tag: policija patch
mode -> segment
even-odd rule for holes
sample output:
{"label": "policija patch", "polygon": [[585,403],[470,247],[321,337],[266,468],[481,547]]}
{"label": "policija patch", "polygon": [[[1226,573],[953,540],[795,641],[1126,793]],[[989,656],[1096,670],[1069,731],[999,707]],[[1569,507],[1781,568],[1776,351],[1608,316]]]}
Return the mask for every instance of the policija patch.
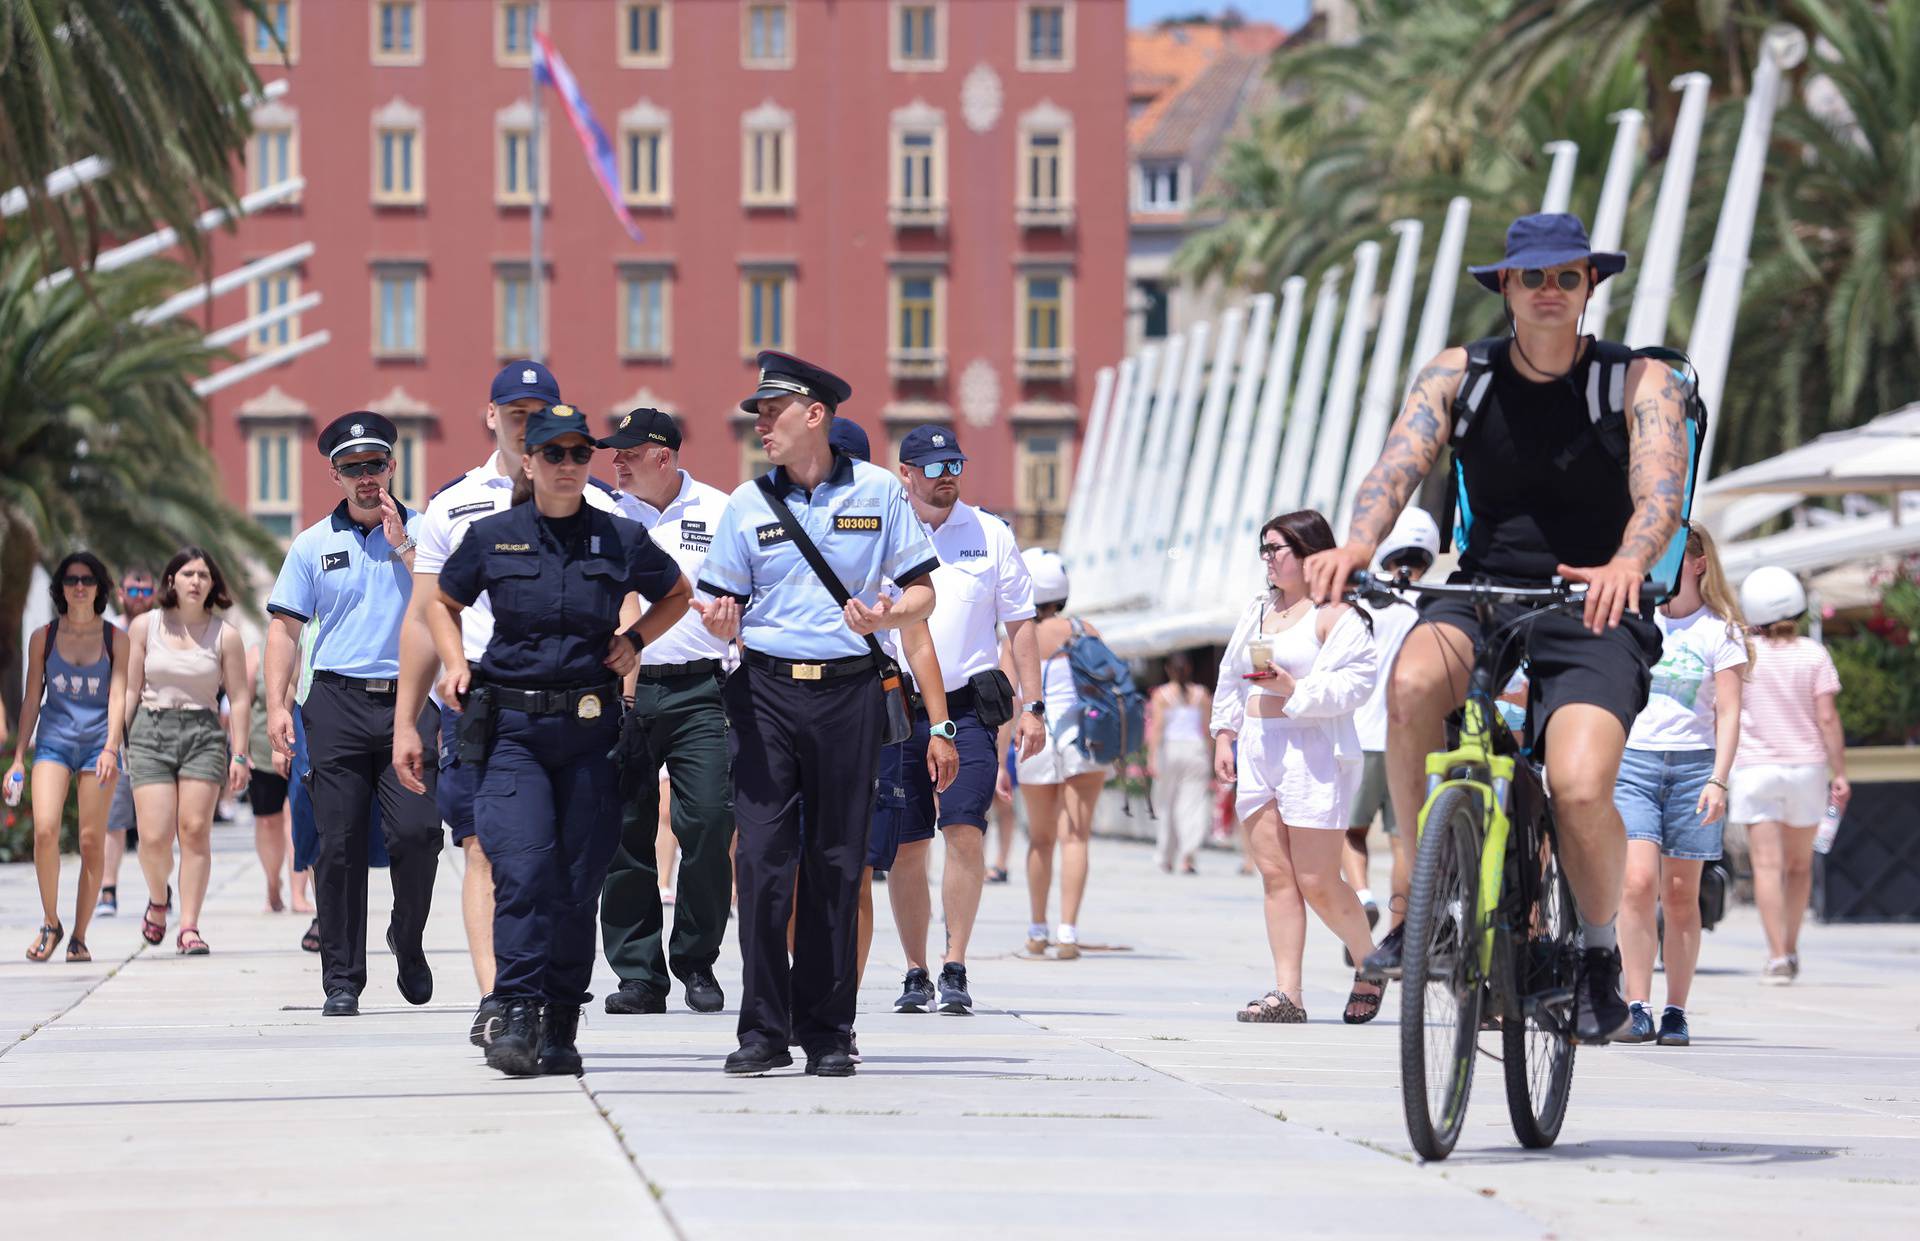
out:
{"label": "policija patch", "polygon": [[765,547],[784,542],[791,542],[791,536],[786,530],[783,523],[775,522],[756,527],[757,546]]}
{"label": "policija patch", "polygon": [[881,517],[877,516],[841,515],[834,518],[833,529],[837,531],[878,532],[882,529]]}

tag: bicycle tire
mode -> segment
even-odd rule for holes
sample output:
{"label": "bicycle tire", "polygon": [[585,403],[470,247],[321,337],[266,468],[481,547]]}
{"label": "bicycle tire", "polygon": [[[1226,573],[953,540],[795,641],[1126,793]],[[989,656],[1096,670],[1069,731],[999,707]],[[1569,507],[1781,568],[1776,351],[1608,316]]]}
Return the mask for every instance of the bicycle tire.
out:
{"label": "bicycle tire", "polygon": [[1538,863],[1538,880],[1530,887],[1540,895],[1511,935],[1502,935],[1509,949],[1501,954],[1522,1020],[1502,1023],[1503,1068],[1510,1121],[1518,1139],[1526,1149],[1548,1148],[1557,1140],[1568,1106],[1576,1047],[1571,1038],[1575,942],[1577,923],[1571,891],[1554,851],[1548,848]]}
{"label": "bicycle tire", "polygon": [[1436,798],[1422,824],[1405,921],[1400,1027],[1403,1108],[1412,1145],[1423,1160],[1443,1160],[1451,1153],[1463,1126],[1477,1054],[1483,987],[1475,933],[1483,804],[1474,790],[1450,787]]}

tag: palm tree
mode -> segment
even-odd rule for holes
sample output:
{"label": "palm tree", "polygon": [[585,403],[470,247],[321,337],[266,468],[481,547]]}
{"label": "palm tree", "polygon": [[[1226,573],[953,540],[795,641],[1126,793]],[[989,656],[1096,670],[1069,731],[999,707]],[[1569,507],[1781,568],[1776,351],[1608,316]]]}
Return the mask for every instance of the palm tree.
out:
{"label": "palm tree", "polygon": [[279,547],[265,531],[225,504],[224,487],[200,439],[205,409],[190,384],[215,358],[192,325],[177,320],[142,326],[132,316],[179,287],[183,272],[176,266],[151,262],[39,293],[33,287],[47,269],[38,247],[24,243],[0,248],[0,692],[17,702],[22,618],[33,568],[77,547],[89,547],[112,565],[161,562],[185,542],[203,544],[227,569],[228,582],[243,599],[252,598],[247,563],[278,564]]}

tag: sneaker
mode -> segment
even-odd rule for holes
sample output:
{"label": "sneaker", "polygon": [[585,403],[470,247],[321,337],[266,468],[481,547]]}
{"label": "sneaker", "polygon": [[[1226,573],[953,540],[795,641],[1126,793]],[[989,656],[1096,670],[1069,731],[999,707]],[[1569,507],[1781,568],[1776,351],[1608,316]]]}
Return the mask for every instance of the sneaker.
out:
{"label": "sneaker", "polygon": [[1684,1047],[1690,1045],[1690,1034],[1684,1011],[1669,1004],[1664,1010],[1660,1023],[1657,1039],[1659,1045]]}
{"label": "sneaker", "polygon": [[1389,931],[1362,963],[1359,971],[1362,977],[1369,980],[1398,979],[1402,974],[1402,956],[1404,935],[1402,923]]}
{"label": "sneaker", "polygon": [[1800,971],[1800,962],[1797,953],[1790,953],[1786,959],[1788,964],[1790,978],[1797,980],[1798,975]]}
{"label": "sneaker", "polygon": [[117,888],[113,886],[102,886],[95,912],[95,917],[113,917],[117,915]]}
{"label": "sneaker", "polygon": [[540,1073],[541,1014],[539,1002],[524,998],[515,998],[505,1003],[501,1020],[491,1041],[485,1049],[485,1059],[488,1066],[508,1076],[517,1077],[534,1076]]}
{"label": "sneaker", "polygon": [[894,1006],[897,1012],[923,1013],[934,1004],[934,989],[927,970],[916,967],[908,970],[905,975],[902,992]]}
{"label": "sneaker", "polygon": [[986,882],[990,884],[1004,884],[1009,882],[1009,873],[1006,868],[998,867],[992,867],[987,870]]}
{"label": "sneaker", "polygon": [[504,1013],[503,1007],[496,1002],[490,992],[481,1000],[471,1022],[469,1040],[472,1045],[484,1050],[492,1041]]}
{"label": "sneaker", "polygon": [[1597,1045],[1622,1038],[1632,1026],[1632,1013],[1620,993],[1621,958],[1617,949],[1582,949],[1579,954],[1575,990],[1574,1039],[1579,1044]]}
{"label": "sneaker", "polygon": [[666,1000],[663,994],[652,990],[636,980],[622,980],[617,989],[606,996],[603,1005],[605,1013],[618,1015],[651,1014],[662,1014],[666,1012]]}
{"label": "sneaker", "polygon": [[1764,985],[1781,986],[1792,984],[1797,973],[1796,962],[1790,957],[1769,959],[1764,968],[1759,981]]}
{"label": "sneaker", "polygon": [[1650,1008],[1646,1004],[1634,1001],[1630,1006],[1631,1016],[1630,1030],[1617,1041],[1628,1043],[1642,1043],[1652,1041],[1656,1036],[1655,1026]]}
{"label": "sneaker", "polygon": [[968,988],[967,972],[963,964],[950,962],[944,965],[939,980],[939,1007],[941,1012],[953,1015],[972,1015],[972,1001]]}

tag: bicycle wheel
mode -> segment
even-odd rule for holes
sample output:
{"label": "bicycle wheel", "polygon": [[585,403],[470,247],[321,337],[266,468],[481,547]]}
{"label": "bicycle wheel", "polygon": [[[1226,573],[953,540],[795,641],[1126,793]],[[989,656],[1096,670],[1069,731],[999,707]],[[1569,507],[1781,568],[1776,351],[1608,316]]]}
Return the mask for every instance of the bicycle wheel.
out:
{"label": "bicycle wheel", "polygon": [[1551,838],[1516,832],[1516,843],[1533,836],[1532,857],[1520,856],[1521,867],[1532,867],[1537,877],[1522,888],[1536,894],[1523,922],[1504,937],[1510,948],[1503,955],[1523,1020],[1503,1023],[1502,1041],[1506,1094],[1512,1126],[1522,1146],[1537,1149],[1552,1146],[1561,1130],[1569,1098],[1575,1050],[1572,1037],[1576,917],[1572,898]]}
{"label": "bicycle wheel", "polygon": [[1451,1152],[1463,1125],[1475,1065],[1483,986],[1475,934],[1483,805],[1471,789],[1455,788],[1440,793],[1423,822],[1405,917],[1400,1028],[1403,1107],[1413,1148],[1426,1160],[1441,1160]]}

